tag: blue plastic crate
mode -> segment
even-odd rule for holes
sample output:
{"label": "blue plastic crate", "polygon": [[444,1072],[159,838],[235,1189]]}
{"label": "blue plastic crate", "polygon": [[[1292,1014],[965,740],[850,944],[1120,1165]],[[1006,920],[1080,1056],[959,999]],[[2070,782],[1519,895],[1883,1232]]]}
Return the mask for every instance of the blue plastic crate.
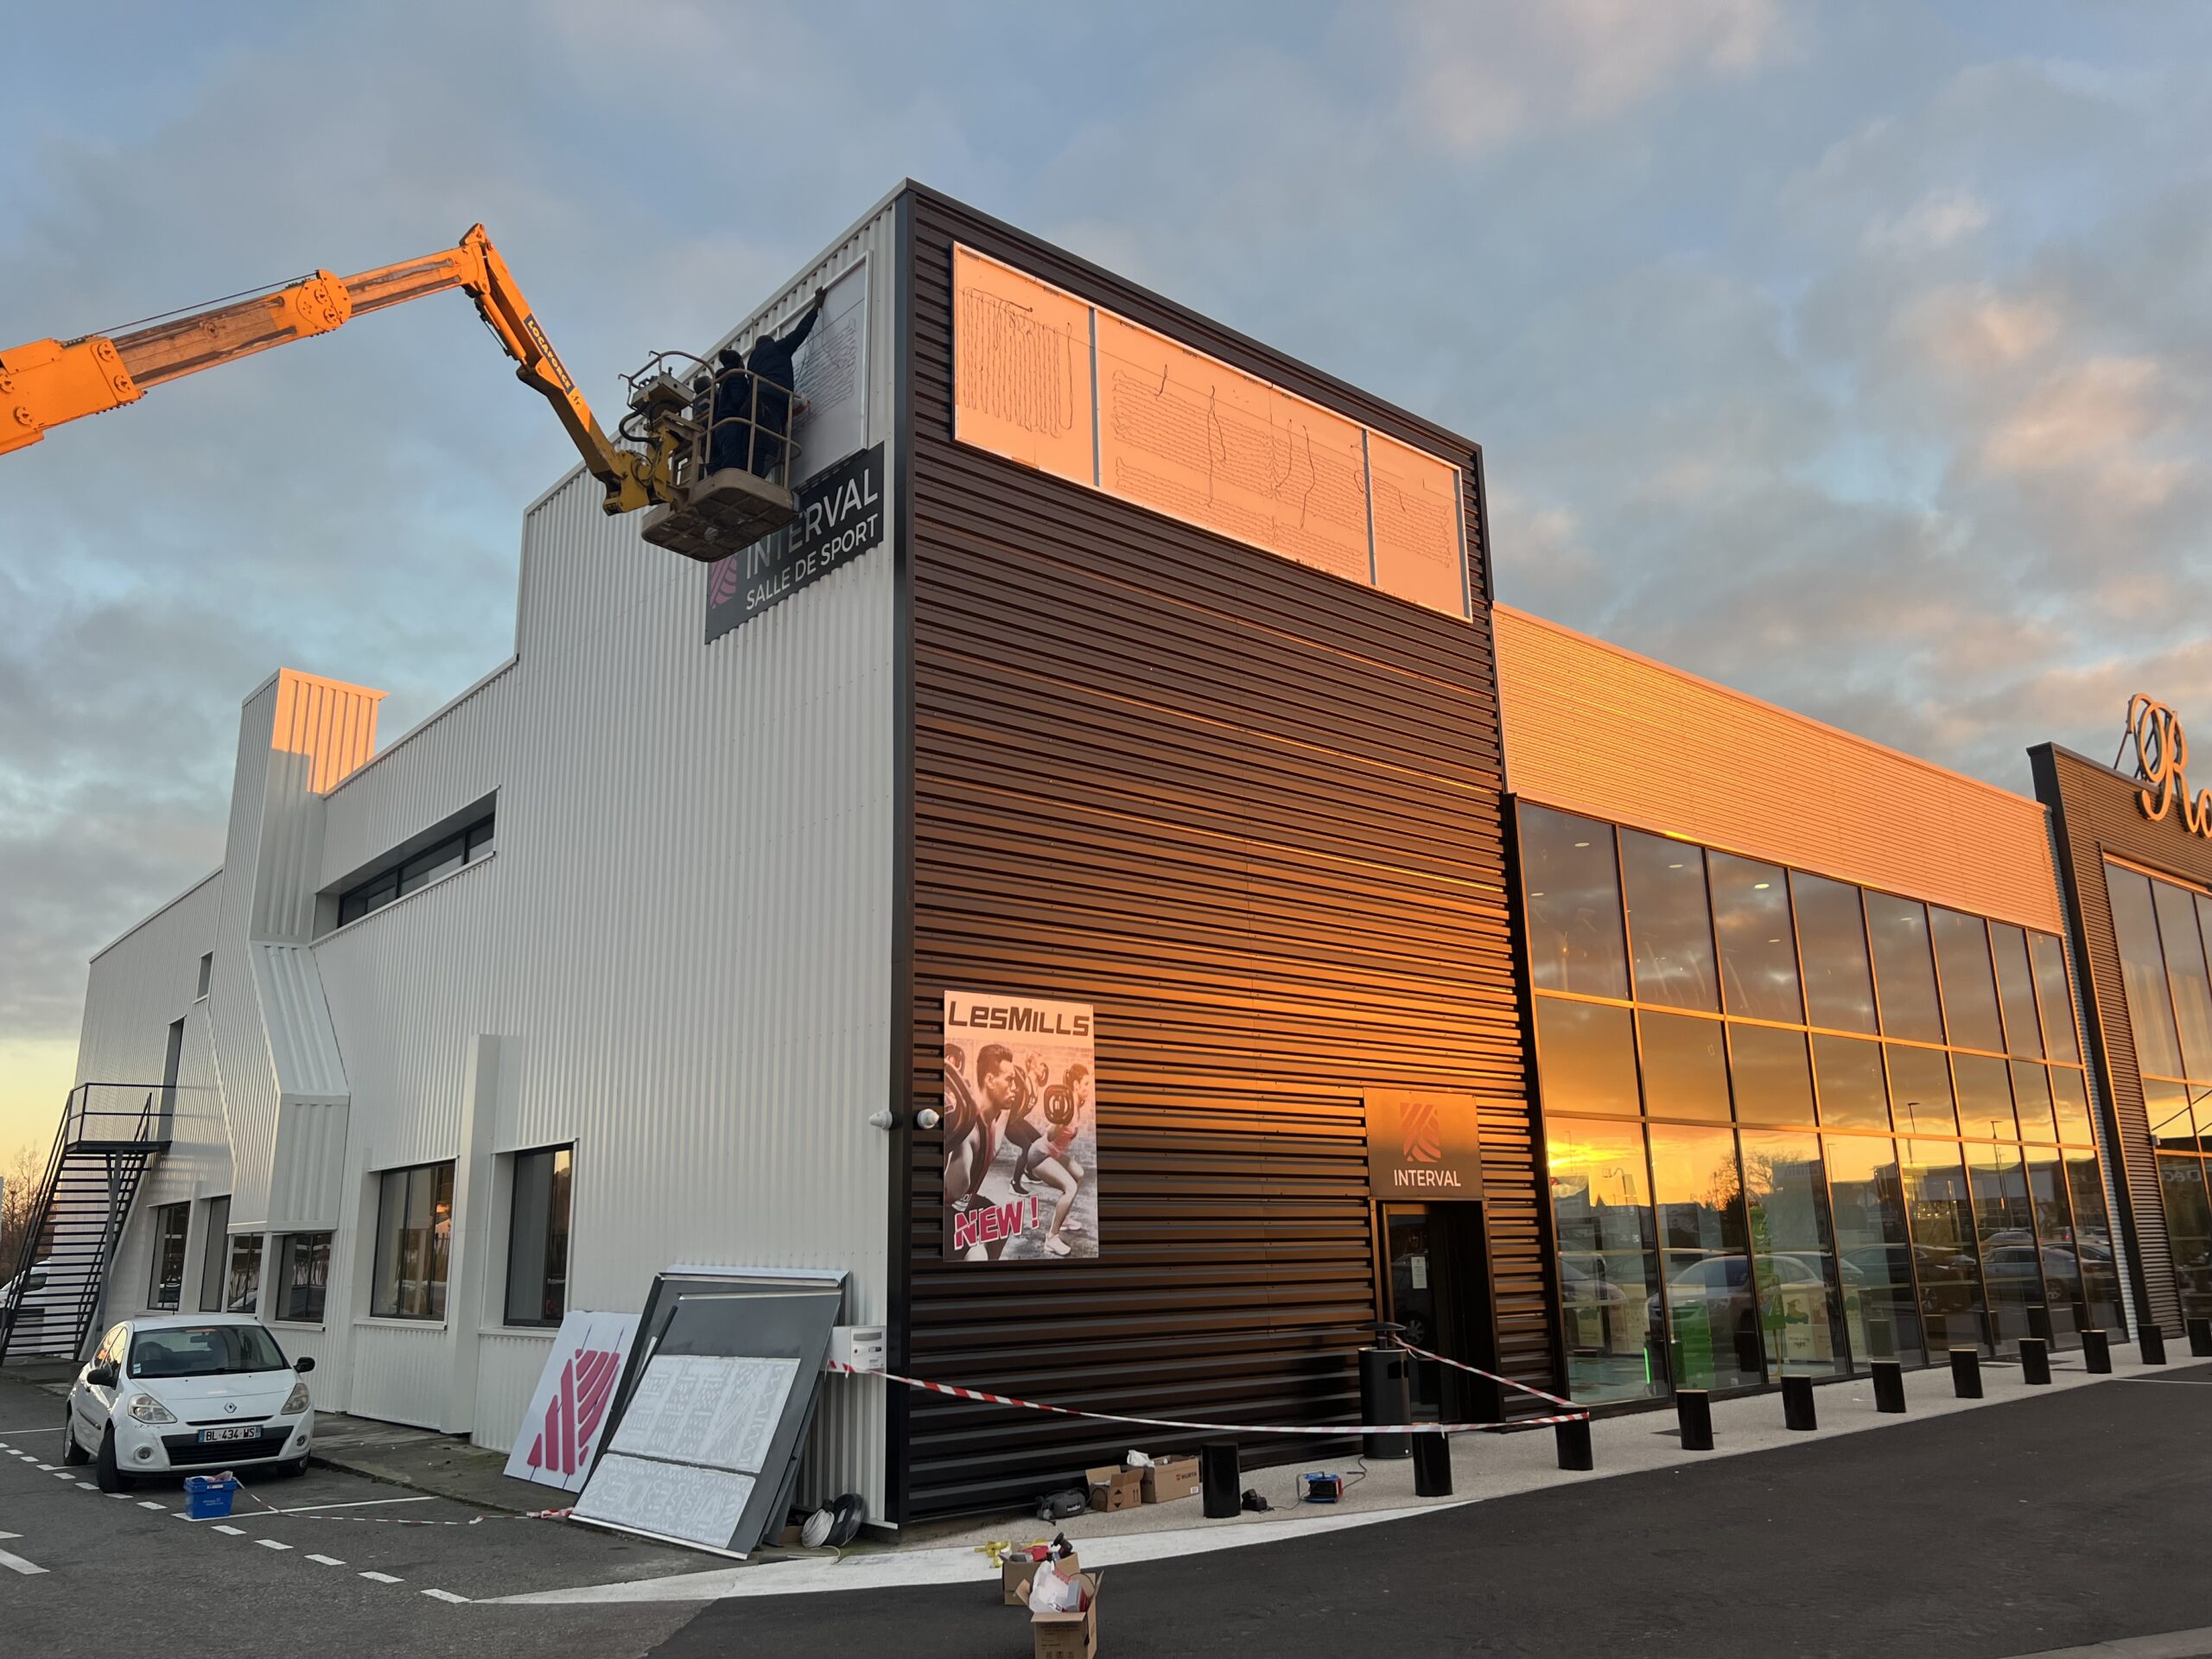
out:
{"label": "blue plastic crate", "polygon": [[218,1476],[190,1476],[183,1482],[188,1501],[188,1516],[191,1520],[224,1519],[231,1515],[238,1483],[232,1473],[226,1471]]}

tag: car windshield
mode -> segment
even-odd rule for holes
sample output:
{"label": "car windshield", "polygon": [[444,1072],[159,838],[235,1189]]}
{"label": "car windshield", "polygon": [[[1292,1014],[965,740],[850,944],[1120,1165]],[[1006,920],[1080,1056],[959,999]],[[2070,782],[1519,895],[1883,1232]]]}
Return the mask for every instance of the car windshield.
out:
{"label": "car windshield", "polygon": [[127,1373],[133,1379],[212,1376],[285,1370],[286,1363],[270,1336],[257,1325],[211,1325],[141,1331],[132,1338]]}

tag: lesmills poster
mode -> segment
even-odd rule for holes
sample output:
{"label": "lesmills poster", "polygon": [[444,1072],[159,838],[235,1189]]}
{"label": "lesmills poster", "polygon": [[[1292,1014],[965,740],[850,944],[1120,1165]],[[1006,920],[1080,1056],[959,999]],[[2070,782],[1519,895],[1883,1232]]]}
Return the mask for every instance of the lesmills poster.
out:
{"label": "lesmills poster", "polygon": [[1100,1254],[1093,1012],[1090,1006],[963,991],[944,993],[944,1104],[945,1236],[948,1259],[980,1262],[1095,1258]]}

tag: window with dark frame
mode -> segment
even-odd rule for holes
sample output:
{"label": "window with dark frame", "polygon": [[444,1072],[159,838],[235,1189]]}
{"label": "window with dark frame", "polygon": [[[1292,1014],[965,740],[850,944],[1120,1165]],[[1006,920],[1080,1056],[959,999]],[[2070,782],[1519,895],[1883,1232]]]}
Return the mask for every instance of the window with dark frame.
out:
{"label": "window with dark frame", "polygon": [[384,1172],[380,1179],[371,1312],[373,1317],[432,1320],[444,1319],[451,1239],[454,1165],[447,1161]]}
{"label": "window with dark frame", "polygon": [[209,994],[212,982],[213,952],[202,954],[199,961],[196,997],[205,999]]}
{"label": "window with dark frame", "polygon": [[[1869,1358],[1920,1360],[1953,1343],[2004,1348],[2037,1330],[2064,1342],[2082,1325],[2120,1325],[2119,1285],[2058,938],[1524,803],[1518,821],[1537,1053],[1571,1394],[1592,1402],[1861,1370]],[[2169,998],[2137,997],[2152,984],[2196,1009],[2193,1029],[2212,1033],[2212,971],[2159,948],[2159,926],[2182,907],[2114,887],[2131,999],[2154,1003],[2145,1050],[2185,1057]],[[1697,869],[1703,860],[1722,988],[1718,1008],[1704,989]],[[2212,1264],[2212,1211],[2176,1166],[2196,1249],[2192,1260]]]}
{"label": "window with dark frame", "polygon": [[514,1325],[558,1325],[566,1312],[572,1155],[572,1147],[561,1147],[518,1154],[515,1157],[504,1322]]}
{"label": "window with dark frame", "polygon": [[174,1311],[180,1306],[189,1224],[189,1201],[161,1206],[153,1211],[151,1270],[148,1300],[149,1308]]}
{"label": "window with dark frame", "polygon": [[227,1222],[231,1202],[228,1196],[208,1200],[199,1306],[201,1312],[224,1311],[228,1247]]}
{"label": "window with dark frame", "polygon": [[488,814],[457,831],[378,872],[340,894],[338,924],[342,926],[488,855],[494,849],[495,814]]}
{"label": "window with dark frame", "polygon": [[257,1313],[264,1238],[258,1233],[238,1236],[230,1241],[228,1269],[225,1283],[224,1312],[251,1313]]}
{"label": "window with dark frame", "polygon": [[288,1234],[279,1239],[276,1299],[271,1317],[284,1321],[320,1325],[324,1319],[332,1235],[327,1232]]}

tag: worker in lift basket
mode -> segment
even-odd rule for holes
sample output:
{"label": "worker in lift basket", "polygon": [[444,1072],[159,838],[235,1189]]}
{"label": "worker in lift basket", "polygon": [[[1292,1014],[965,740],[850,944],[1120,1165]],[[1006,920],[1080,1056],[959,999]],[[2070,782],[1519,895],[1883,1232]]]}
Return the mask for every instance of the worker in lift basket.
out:
{"label": "worker in lift basket", "polygon": [[792,413],[795,354],[819,320],[825,292],[818,288],[804,318],[784,336],[764,334],[745,355],[728,348],[719,353],[707,468],[709,473],[736,467],[773,480],[784,460]]}

